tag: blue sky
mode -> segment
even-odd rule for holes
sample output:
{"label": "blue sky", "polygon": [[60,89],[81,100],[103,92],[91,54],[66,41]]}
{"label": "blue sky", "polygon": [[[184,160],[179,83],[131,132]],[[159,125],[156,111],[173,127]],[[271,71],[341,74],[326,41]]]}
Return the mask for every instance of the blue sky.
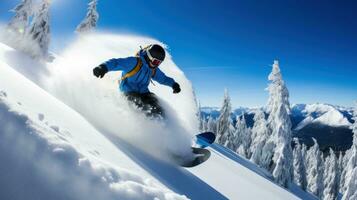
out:
{"label": "blue sky", "polygon": [[[267,77],[271,69],[271,65],[274,59],[279,59],[284,79],[290,92],[290,103],[310,103],[319,102],[350,106],[357,100],[357,20],[357,1],[349,0],[342,1],[320,0],[309,1],[305,0],[246,0],[242,1],[236,0],[194,0],[99,0],[98,11],[100,15],[98,28],[114,30],[118,32],[130,32],[153,37],[160,40],[169,45],[171,53],[175,61],[193,83],[198,97],[203,105],[220,106],[222,100],[224,88],[228,88],[232,99],[233,106],[258,106],[265,105],[268,93],[264,90],[268,84]],[[52,11],[52,29],[54,36],[53,49],[61,48],[63,38],[71,37],[76,26],[86,14],[86,0],[53,0]],[[0,21],[6,22],[12,16],[7,11],[19,2],[14,0],[0,0]]]}

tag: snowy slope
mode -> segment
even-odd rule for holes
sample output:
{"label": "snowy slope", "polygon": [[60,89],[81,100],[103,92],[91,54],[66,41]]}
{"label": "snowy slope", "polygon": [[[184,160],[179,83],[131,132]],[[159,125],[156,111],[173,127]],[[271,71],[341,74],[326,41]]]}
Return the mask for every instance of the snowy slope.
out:
{"label": "snowy slope", "polygon": [[[197,167],[189,170],[194,174],[203,179],[207,183],[228,196],[232,199],[264,199],[268,197],[271,199],[298,199],[298,198],[282,188],[278,187],[264,177],[265,173],[248,161],[238,156],[230,150],[216,144],[214,144],[210,149],[212,153],[211,158],[205,163]],[[254,191],[247,193],[247,189],[252,188]],[[254,189],[258,185],[259,185],[259,189]],[[213,174],[218,174],[214,176]],[[307,196],[305,197],[312,198]]]}
{"label": "snowy slope", "polygon": [[304,128],[306,126],[312,123],[313,123],[314,120],[312,116],[309,116],[307,117],[303,120],[296,126],[294,130],[300,130]]}
{"label": "snowy slope", "polygon": [[[162,151],[167,150],[185,153],[186,146],[195,130],[196,123],[194,119],[195,109],[191,85],[184,75],[174,64],[170,58],[162,68],[167,74],[177,77],[184,89],[180,95],[174,97],[168,87],[151,86],[153,91],[161,96],[172,115],[167,124],[156,123],[146,119],[126,104],[118,93],[115,84],[118,74],[112,74],[102,81],[93,78],[90,71],[92,67],[109,57],[118,57],[132,54],[138,45],[156,41],[148,38],[116,35],[98,35],[94,37],[82,38],[76,42],[44,70],[40,66],[35,77],[26,70],[27,64],[17,62],[24,58],[22,54],[0,44],[0,102],[1,149],[0,158],[5,164],[0,167],[1,175],[0,188],[0,199],[6,199],[10,196],[22,199],[25,195],[29,199],[54,199],[54,195],[61,199],[150,199],[187,199],[284,199],[313,198],[299,191],[293,191],[299,197],[272,183],[260,169],[226,149],[217,145],[210,148],[212,155],[208,161],[200,166],[190,169],[181,168],[168,162]],[[7,57],[9,53],[13,55],[17,65],[14,67]],[[15,69],[39,85],[36,85],[11,68]],[[39,86],[54,94],[58,100],[39,87]],[[174,117],[176,111],[178,118]]]}
{"label": "snowy slope", "polygon": [[[29,199],[55,197],[59,199],[115,199],[119,198],[130,199],[152,199],[156,197],[163,199],[186,199],[183,197],[175,194],[157,181],[137,164],[130,159],[119,149],[101,134],[80,115],[13,70],[4,63],[0,62],[1,118],[1,160],[6,162],[2,162],[1,167],[1,184],[9,188],[0,192],[1,199],[19,199],[27,195]],[[27,172],[31,174],[23,176]],[[9,179],[2,178],[7,176]]]}

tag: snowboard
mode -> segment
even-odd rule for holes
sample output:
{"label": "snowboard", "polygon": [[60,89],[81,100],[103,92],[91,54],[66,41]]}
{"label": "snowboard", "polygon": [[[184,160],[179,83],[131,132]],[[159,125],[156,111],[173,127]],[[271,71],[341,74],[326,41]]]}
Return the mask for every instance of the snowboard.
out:
{"label": "snowboard", "polygon": [[190,168],[190,167],[194,167],[203,163],[208,160],[211,154],[211,152],[205,148],[212,144],[215,140],[215,134],[211,132],[204,132],[194,136],[193,141],[193,145],[191,148],[192,152],[194,155],[193,159],[189,160],[183,158],[179,156],[175,156],[175,160],[180,166]]}
{"label": "snowboard", "polygon": [[179,162],[179,165],[183,167],[188,167],[186,168],[194,167],[203,163],[208,160],[211,154],[211,152],[209,150],[202,148],[191,147],[192,151],[192,152],[194,155],[194,159],[189,161],[183,161]]}
{"label": "snowboard", "polygon": [[209,146],[213,143],[214,143],[215,139],[216,139],[216,135],[214,133],[210,132],[205,132],[198,134],[194,136],[193,140],[194,144],[194,147],[201,148],[205,148]]}

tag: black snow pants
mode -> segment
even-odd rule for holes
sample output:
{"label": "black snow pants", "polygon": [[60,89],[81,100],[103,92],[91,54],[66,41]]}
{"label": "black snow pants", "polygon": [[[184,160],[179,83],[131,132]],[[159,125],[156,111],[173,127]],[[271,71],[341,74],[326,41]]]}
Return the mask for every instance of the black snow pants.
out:
{"label": "black snow pants", "polygon": [[159,101],[154,93],[149,92],[147,93],[143,93],[129,92],[124,94],[128,100],[128,101],[133,103],[135,105],[140,109],[145,112],[146,116],[156,118],[164,118],[165,116],[163,108],[160,106]]}

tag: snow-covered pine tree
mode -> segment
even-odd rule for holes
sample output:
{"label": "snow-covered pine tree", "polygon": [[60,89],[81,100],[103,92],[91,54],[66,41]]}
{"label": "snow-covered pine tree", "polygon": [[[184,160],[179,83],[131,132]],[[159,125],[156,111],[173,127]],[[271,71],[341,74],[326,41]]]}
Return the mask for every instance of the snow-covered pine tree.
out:
{"label": "snow-covered pine tree", "polygon": [[348,182],[347,184],[345,180],[346,176],[345,178],[347,171],[347,167],[346,169],[347,164],[349,161],[350,155],[352,152],[352,148],[348,149],[350,150],[345,151],[345,153],[342,159],[341,168],[342,166],[341,170],[340,183],[340,193],[344,193],[345,189],[346,189],[345,185],[348,184]]}
{"label": "snow-covered pine tree", "polygon": [[207,122],[206,131],[214,132],[218,129],[217,128],[216,120],[211,116],[210,115]]}
{"label": "snow-covered pine tree", "polygon": [[330,150],[328,158],[327,156],[325,161],[324,178],[324,184],[323,199],[326,200],[333,200],[337,198],[338,194],[338,180],[337,176],[338,166],[338,162],[335,154],[333,150],[331,148]]}
{"label": "snow-covered pine tree", "polygon": [[304,190],[306,190],[307,185],[306,168],[302,151],[303,151],[302,146],[296,138],[295,143],[295,147],[293,153],[293,159],[294,177],[294,182],[300,187]]}
{"label": "snow-covered pine tree", "polygon": [[308,181],[307,190],[317,196],[317,197],[322,198],[324,185],[323,182],[323,171],[324,173],[323,167],[324,163],[323,163],[321,151],[319,150],[319,146],[316,140],[314,139],[313,138],[314,144],[308,151],[307,154],[308,163],[307,172],[307,179]]}
{"label": "snow-covered pine tree", "polygon": [[343,182],[344,178],[342,174],[343,174],[344,167],[343,163],[344,157],[343,152],[340,152],[338,160],[338,169],[337,174],[338,184],[339,192],[341,192],[341,189],[343,185]]}
{"label": "snow-covered pine tree", "polygon": [[351,177],[348,184],[347,185],[346,190],[342,198],[342,200],[356,200],[357,198],[357,167],[355,167],[351,174]]}
{"label": "snow-covered pine tree", "polygon": [[39,10],[36,12],[28,32],[27,33],[29,37],[32,41],[35,46],[35,47],[31,49],[31,53],[34,57],[47,59],[49,55],[48,49],[49,51],[50,37],[50,19],[49,12],[50,4],[50,0],[43,0],[40,4]]}
{"label": "snow-covered pine tree", "polygon": [[353,125],[351,127],[353,134],[353,143],[351,147],[346,154],[346,163],[343,174],[344,178],[344,183],[342,187],[342,192],[343,194],[346,190],[351,179],[353,170],[357,167],[357,105],[354,111],[354,115],[353,120],[355,121]]}
{"label": "snow-covered pine tree", "polygon": [[227,136],[225,140],[224,146],[234,151],[235,151],[236,147],[235,143],[234,142],[236,137],[235,134],[235,129],[232,123],[231,122],[227,131]]}
{"label": "snow-covered pine tree", "polygon": [[288,187],[292,180],[293,174],[292,166],[293,164],[293,155],[291,145],[292,136],[291,129],[291,121],[289,115],[290,111],[289,94],[288,90],[286,87],[281,74],[278,61],[275,59],[273,66],[272,71],[269,76],[269,79],[271,82],[268,87],[269,93],[269,99],[267,107],[267,110],[269,114],[268,121],[268,125],[272,132],[272,137],[274,140],[275,147],[274,149],[273,164],[273,168],[272,173],[275,180],[280,186]]}
{"label": "snow-covered pine tree", "polygon": [[[231,149],[240,155],[245,155],[243,147],[241,147],[242,142],[243,138],[242,136],[242,132],[245,131],[244,124],[243,125],[243,120],[238,116],[237,118],[236,116],[236,121],[234,135],[234,141],[231,143],[233,144],[231,148],[229,149]],[[242,149],[239,149],[240,148]]]}
{"label": "snow-covered pine tree", "polygon": [[250,160],[256,164],[262,167],[263,167],[261,163],[262,163],[263,148],[265,144],[268,139],[269,135],[267,124],[267,122],[265,118],[265,115],[263,111],[259,109],[260,110],[257,110],[254,116],[254,125],[252,129],[252,144],[250,148],[250,150],[252,153]]}
{"label": "snow-covered pine tree", "polygon": [[286,111],[290,112],[289,93],[284,81],[283,80],[279,65],[279,61],[278,60],[274,60],[271,73],[270,73],[268,78],[271,82],[268,87],[269,95],[267,107],[267,112],[269,113],[276,112],[277,107],[281,104],[284,106]]}
{"label": "snow-covered pine tree", "polygon": [[244,157],[249,159],[251,155],[250,151],[251,139],[251,129],[248,128],[246,122],[245,117],[243,112],[242,116],[237,118],[236,128],[234,136],[235,146],[233,150],[234,150],[240,155]]}
{"label": "snow-covered pine tree", "polygon": [[204,131],[205,122],[204,118],[200,118],[199,121],[199,132],[204,132],[205,130]]}
{"label": "snow-covered pine tree", "polygon": [[231,112],[231,104],[229,94],[227,89],[225,89],[224,96],[224,98],[221,110],[220,111],[220,115],[218,119],[217,120],[217,132],[216,130],[217,135],[217,139],[218,143],[224,145],[227,139],[229,133],[228,132],[229,128],[231,124],[231,120],[230,116]]}
{"label": "snow-covered pine tree", "polygon": [[200,120],[200,127],[199,128],[200,132],[205,132],[207,129],[207,119],[206,121],[205,117],[202,116]]}
{"label": "snow-covered pine tree", "polygon": [[267,170],[271,172],[271,167],[272,169],[273,162],[272,158],[274,154],[275,142],[273,138],[272,139],[270,130],[268,130],[268,134],[269,136],[266,142],[263,147],[262,153],[260,159],[260,166]]}
{"label": "snow-covered pine tree", "polygon": [[98,19],[99,19],[99,15],[97,11],[97,6],[98,0],[91,0],[89,4],[88,5],[88,11],[84,20],[77,26],[76,31],[78,33],[85,33],[90,31],[94,29],[97,25]]}
{"label": "snow-covered pine tree", "polygon": [[306,171],[307,170],[308,164],[308,158],[307,151],[307,147],[304,143],[300,146],[302,146],[301,151],[302,151],[302,155],[305,167]]}
{"label": "snow-covered pine tree", "polygon": [[17,34],[15,35],[17,36],[21,35],[22,36],[25,34],[27,26],[29,25],[30,19],[31,14],[32,16],[33,11],[33,7],[32,5],[33,1],[31,0],[21,0],[23,1],[19,4],[14,8],[15,9],[10,10],[16,14],[13,16],[8,24],[7,29],[12,32]]}

